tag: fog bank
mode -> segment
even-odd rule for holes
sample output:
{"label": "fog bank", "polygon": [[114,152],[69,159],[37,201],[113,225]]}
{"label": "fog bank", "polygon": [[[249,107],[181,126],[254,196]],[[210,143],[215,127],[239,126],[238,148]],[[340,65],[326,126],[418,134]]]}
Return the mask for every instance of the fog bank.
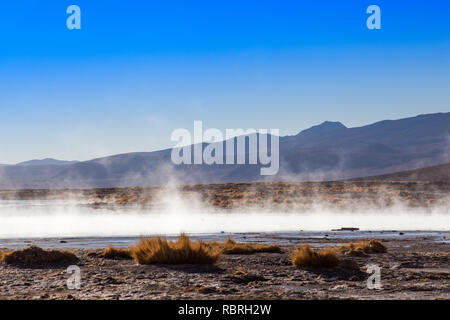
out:
{"label": "fog bank", "polygon": [[50,201],[38,202],[0,201],[0,238],[76,237],[132,236],[149,235],[174,235],[181,232],[192,233],[249,232],[327,231],[335,228],[350,227],[376,231],[385,230],[427,230],[446,231],[450,230],[450,209],[445,207],[430,209],[413,209],[397,206],[384,209],[362,209],[358,211],[333,210],[317,207],[307,212],[277,212],[273,211],[253,212],[238,211],[228,212],[215,212],[195,206],[181,205],[175,200],[169,206],[152,210],[139,208],[119,209],[95,209],[77,204],[64,204]]}

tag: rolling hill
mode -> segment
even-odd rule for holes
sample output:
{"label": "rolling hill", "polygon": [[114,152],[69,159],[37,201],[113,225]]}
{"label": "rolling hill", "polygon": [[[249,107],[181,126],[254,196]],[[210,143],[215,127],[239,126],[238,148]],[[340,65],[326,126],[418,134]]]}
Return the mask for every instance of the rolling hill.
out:
{"label": "rolling hill", "polygon": [[423,168],[398,172],[382,175],[370,177],[365,177],[360,179],[386,180],[397,181],[419,181],[442,182],[450,182],[450,163],[446,163],[441,165],[431,166]]}
{"label": "rolling hill", "polygon": [[[396,120],[387,120],[360,127],[348,128],[339,122],[326,122],[302,131],[296,135],[280,137],[280,170],[276,176],[260,176],[260,164],[252,165],[175,165],[170,161],[171,149],[149,152],[127,153],[75,163],[48,162],[44,163],[29,163],[0,167],[0,188],[16,189],[21,188],[78,188],[159,185],[169,183],[191,184],[273,180],[284,181],[293,181],[310,180],[316,181],[350,179],[366,176],[378,176],[396,172],[416,169],[450,162],[450,113],[437,113]],[[248,146],[245,151],[247,158],[249,153]],[[202,149],[206,148],[208,144],[203,144]]]}

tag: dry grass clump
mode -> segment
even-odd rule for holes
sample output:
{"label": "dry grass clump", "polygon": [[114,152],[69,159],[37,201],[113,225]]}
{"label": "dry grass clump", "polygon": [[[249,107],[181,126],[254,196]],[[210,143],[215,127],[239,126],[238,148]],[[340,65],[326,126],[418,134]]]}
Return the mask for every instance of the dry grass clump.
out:
{"label": "dry grass clump", "polygon": [[116,248],[111,245],[109,248],[104,249],[100,256],[106,259],[121,260],[133,259],[133,258],[131,254],[131,249],[127,248]]}
{"label": "dry grass clump", "polygon": [[25,249],[22,249],[8,252],[4,252],[1,257],[1,261],[11,264],[18,264],[41,265],[77,261],[78,259],[74,252],[66,250],[46,250],[34,245],[33,245]]}
{"label": "dry grass clump", "polygon": [[222,253],[227,254],[247,254],[264,252],[268,253],[281,252],[281,248],[279,246],[275,245],[254,244],[248,243],[239,243],[234,241],[229,237],[222,245]]}
{"label": "dry grass clump", "polygon": [[296,267],[315,268],[330,268],[335,266],[339,263],[339,259],[336,250],[333,248],[327,248],[320,251],[316,251],[308,246],[310,245],[306,244],[303,246],[298,247],[292,256],[292,262]]}
{"label": "dry grass clump", "polygon": [[101,256],[101,254],[94,250],[89,250],[86,254],[86,256],[91,257],[97,257]]}
{"label": "dry grass clump", "polygon": [[339,248],[340,251],[358,252],[367,253],[365,254],[376,253],[383,253],[387,252],[387,247],[380,242],[380,241],[376,239],[372,239],[368,241],[363,240],[357,243],[351,243],[348,245],[341,245]]}
{"label": "dry grass clump", "polygon": [[215,263],[220,257],[221,252],[208,246],[202,241],[192,242],[186,234],[181,234],[177,241],[168,241],[164,238],[141,238],[137,245],[131,248],[131,253],[136,262],[140,264],[205,264],[210,265]]}
{"label": "dry grass clump", "polygon": [[244,276],[248,275],[248,272],[245,271],[241,269],[238,270],[233,273],[233,275],[238,276]]}

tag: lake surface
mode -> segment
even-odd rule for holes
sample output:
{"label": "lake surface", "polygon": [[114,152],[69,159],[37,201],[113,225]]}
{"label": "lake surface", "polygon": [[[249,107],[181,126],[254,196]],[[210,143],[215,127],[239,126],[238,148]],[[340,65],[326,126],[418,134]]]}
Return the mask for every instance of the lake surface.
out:
{"label": "lake surface", "polygon": [[[354,239],[354,240],[371,238],[384,239],[412,239],[425,238],[432,241],[443,243],[450,243],[450,231],[402,231],[401,236],[399,231],[390,231],[372,231],[334,232],[321,231],[315,232],[286,232],[264,233],[227,233],[205,234],[188,234],[194,240],[201,239],[207,241],[215,240],[218,241],[224,241],[228,237],[240,242],[263,243],[277,244],[283,246],[295,246],[302,244],[306,241],[314,246],[329,246],[329,243],[317,242],[314,240],[326,239]],[[88,249],[105,248],[111,245],[118,247],[128,247],[136,244],[140,237],[67,237],[65,238],[20,238],[0,239],[0,248],[5,248],[14,249],[27,247],[32,244],[47,248],[83,248]],[[171,240],[178,237],[175,235],[170,235],[166,237]]]}
{"label": "lake surface", "polygon": [[[396,208],[390,208],[385,210],[363,209],[357,212],[334,211],[318,208],[309,212],[273,212],[269,211],[249,212],[213,212],[190,208],[188,203],[180,207],[153,210],[138,208],[94,209],[86,203],[48,200],[46,201],[0,201],[0,247],[14,248],[27,246],[32,243],[45,247],[90,248],[102,248],[112,244],[119,247],[124,247],[134,244],[140,236],[148,236],[163,235],[171,238],[184,231],[194,237],[209,240],[224,240],[228,235],[239,241],[266,242],[288,245],[299,241],[295,238],[360,238],[425,237],[445,242],[450,240],[450,208],[441,208],[433,210]],[[330,231],[342,227],[356,227],[362,231]],[[399,235],[400,230],[405,235]]]}

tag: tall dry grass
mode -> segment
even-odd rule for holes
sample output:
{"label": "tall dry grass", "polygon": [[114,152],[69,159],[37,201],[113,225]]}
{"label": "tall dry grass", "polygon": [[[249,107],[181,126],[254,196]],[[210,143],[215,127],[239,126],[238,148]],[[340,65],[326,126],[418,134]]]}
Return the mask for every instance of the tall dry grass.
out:
{"label": "tall dry grass", "polygon": [[167,239],[159,237],[155,238],[141,238],[137,245],[131,248],[131,254],[137,263],[142,264],[202,264],[211,265],[218,261],[221,255],[220,251],[210,247],[200,240],[196,242],[191,241],[187,235],[181,234],[177,241],[167,241]]}
{"label": "tall dry grass", "polygon": [[308,244],[304,244],[306,245],[296,248],[292,256],[292,262],[296,267],[313,268],[330,268],[335,266],[339,263],[339,259],[335,248],[327,248],[320,251],[313,250]]}
{"label": "tall dry grass", "polygon": [[342,245],[338,248],[341,252],[342,251],[361,252],[369,254],[372,253],[383,253],[387,252],[387,247],[380,242],[380,241],[376,239],[372,239],[368,241],[363,240],[356,243],[351,243],[347,245]]}
{"label": "tall dry grass", "polygon": [[19,264],[38,265],[42,265],[56,263],[63,263],[68,262],[77,261],[78,259],[74,252],[67,250],[46,250],[34,245],[27,248],[5,252],[1,255],[1,260],[6,263],[11,264]]}
{"label": "tall dry grass", "polygon": [[276,245],[255,244],[249,243],[239,243],[234,241],[228,237],[226,241],[222,245],[222,253],[227,254],[247,254],[264,252],[268,253],[281,252],[281,248]]}

